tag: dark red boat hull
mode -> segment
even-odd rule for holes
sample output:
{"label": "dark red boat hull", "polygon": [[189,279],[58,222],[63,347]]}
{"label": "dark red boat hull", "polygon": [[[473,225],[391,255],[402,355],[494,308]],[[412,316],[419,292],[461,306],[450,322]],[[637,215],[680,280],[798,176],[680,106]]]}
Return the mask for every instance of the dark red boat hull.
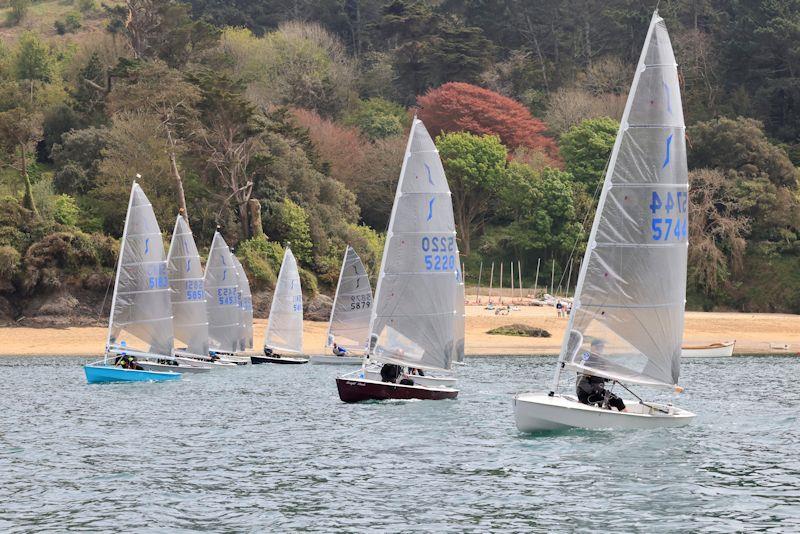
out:
{"label": "dark red boat hull", "polygon": [[421,386],[408,386],[390,383],[379,383],[367,380],[350,378],[336,378],[337,386],[340,398],[344,402],[351,403],[372,400],[388,400],[392,399],[407,400],[414,399],[433,400],[455,399],[460,391],[454,389],[432,388]]}

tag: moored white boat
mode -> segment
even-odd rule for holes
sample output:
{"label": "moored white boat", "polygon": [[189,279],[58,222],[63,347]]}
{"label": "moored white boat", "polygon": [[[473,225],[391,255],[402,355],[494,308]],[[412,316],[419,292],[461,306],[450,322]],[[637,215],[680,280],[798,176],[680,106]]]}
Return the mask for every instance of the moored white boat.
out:
{"label": "moored white boat", "polygon": [[[664,21],[654,12],[609,162],[578,280],[573,303],[551,389],[547,394],[522,393],[514,398],[515,421],[519,430],[527,432],[575,427],[628,429],[679,426],[689,423],[696,415],[686,410],[667,405],[645,402],[628,389],[631,385],[683,389],[678,386],[686,288],[688,205],[688,179],[685,137],[677,67]],[[577,372],[583,403],[571,395],[558,394],[561,375],[565,370]],[[605,382],[621,385],[640,402],[624,401],[605,388]]]}
{"label": "moored white boat", "polygon": [[735,340],[729,341],[705,345],[683,346],[681,350],[681,356],[685,358],[700,357],[706,358],[713,357],[729,357],[733,355],[735,344]]}
{"label": "moored white boat", "polygon": [[338,356],[323,354],[309,355],[309,363],[317,365],[361,365],[364,356]]}

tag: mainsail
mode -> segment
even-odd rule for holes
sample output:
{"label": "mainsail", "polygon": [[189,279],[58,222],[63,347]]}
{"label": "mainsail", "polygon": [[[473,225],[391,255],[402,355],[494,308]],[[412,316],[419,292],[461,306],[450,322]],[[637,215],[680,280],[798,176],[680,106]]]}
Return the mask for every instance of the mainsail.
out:
{"label": "mainsail", "polygon": [[569,367],[578,371],[623,382],[665,386],[675,385],[678,381],[684,314],[687,256],[688,179],[683,116],[677,68],[666,26],[656,12],[652,18],[609,163],[578,282],[567,335],[562,346],[561,359]]}
{"label": "mainsail", "polygon": [[349,350],[366,352],[369,341],[369,326],[372,304],[372,292],[368,274],[360,258],[353,248],[348,246],[345,252],[332,308],[325,348],[331,347],[334,343]]}
{"label": "mainsail", "polygon": [[[171,355],[173,342],[172,312],[166,262],[162,236],[150,202],[138,184],[133,182],[121,243],[110,316],[107,348],[123,346],[148,351],[155,354]],[[137,340],[148,346],[137,347]],[[130,340],[126,338],[126,333],[134,338]]]}
{"label": "mainsail", "polygon": [[301,285],[297,264],[291,250],[287,247],[283,259],[271,305],[267,331],[265,337],[265,347],[269,348],[278,353],[302,354],[303,330],[303,309]]}
{"label": "mainsail", "polygon": [[203,285],[204,274],[199,254],[191,231],[188,224],[183,216],[177,215],[167,260],[167,270],[171,292],[174,335],[176,339],[186,344],[187,351],[192,354],[206,356],[208,352],[208,320],[206,308],[206,296]]}
{"label": "mainsail", "polygon": [[239,350],[241,315],[238,296],[237,274],[232,254],[220,232],[215,232],[205,269],[204,284],[207,301],[207,309],[209,336],[209,344],[211,349],[229,352],[235,352]]}
{"label": "mainsail", "polygon": [[432,369],[450,369],[455,350],[456,281],[457,257],[452,200],[446,177],[434,143],[421,121],[415,118],[411,130],[390,219],[371,319],[370,355],[379,361]]}
{"label": "mainsail", "polygon": [[240,299],[241,327],[241,333],[240,350],[253,349],[253,318],[252,295],[248,279],[245,271],[239,259],[234,254],[233,259],[237,270]]}

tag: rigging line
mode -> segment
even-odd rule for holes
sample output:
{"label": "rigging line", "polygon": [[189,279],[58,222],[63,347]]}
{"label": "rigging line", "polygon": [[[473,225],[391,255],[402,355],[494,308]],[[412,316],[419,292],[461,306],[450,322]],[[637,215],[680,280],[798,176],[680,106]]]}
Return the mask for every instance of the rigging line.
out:
{"label": "rigging line", "polygon": [[643,405],[662,413],[669,414],[669,411],[657,407],[647,403],[622,383],[615,380],[611,382],[618,384],[635,397]]}
{"label": "rigging line", "polygon": [[[103,313],[104,308],[105,310],[105,305],[106,303],[109,290],[114,279],[113,275],[112,277],[110,277],[104,297],[103,303],[99,311],[98,317],[98,321],[102,319]],[[109,318],[109,322],[113,320],[113,318]]]}

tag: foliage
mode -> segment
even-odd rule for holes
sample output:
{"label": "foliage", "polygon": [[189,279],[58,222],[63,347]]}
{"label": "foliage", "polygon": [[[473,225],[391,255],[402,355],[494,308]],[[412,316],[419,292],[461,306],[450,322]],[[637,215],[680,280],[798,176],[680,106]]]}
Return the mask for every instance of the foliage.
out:
{"label": "foliage", "polygon": [[10,246],[6,245],[0,245],[0,281],[10,281],[19,271],[21,263],[21,255],[17,250]]}
{"label": "foliage", "polygon": [[561,135],[573,127],[586,120],[604,117],[608,117],[617,120],[621,119],[625,104],[625,95],[607,94],[593,95],[583,90],[574,88],[564,89],[563,87],[550,96],[544,117],[550,132],[555,135]]}
{"label": "foliage", "polygon": [[266,220],[265,231],[272,239],[290,246],[298,260],[306,263],[310,261],[312,244],[309,223],[309,216],[303,208],[286,197],[282,202],[272,202],[268,207],[269,215]]}
{"label": "foliage", "polygon": [[14,26],[20,23],[26,16],[29,8],[31,4],[31,0],[10,0],[9,3],[11,9],[8,13],[6,23],[10,26]]}
{"label": "foliage", "polygon": [[436,139],[436,143],[452,192],[453,206],[459,240],[459,250],[463,256],[468,256],[471,249],[471,242],[473,235],[481,230],[490,205],[490,200],[504,178],[507,155],[506,149],[501,143],[498,137],[491,135],[476,135],[465,132],[445,133]]}
{"label": "foliage", "polygon": [[455,132],[464,131],[479,135],[497,135],[504,145],[512,149],[522,146],[534,149],[541,149],[554,159],[558,157],[558,148],[552,139],[543,135],[546,127],[541,121],[532,117],[529,110],[520,103],[496,93],[476,86],[464,83],[448,83],[438,88],[431,90],[417,99],[420,109],[419,115],[433,136],[443,132]]}
{"label": "foliage", "polygon": [[561,136],[559,144],[561,156],[565,164],[565,170],[571,173],[576,183],[582,186],[586,192],[592,194],[602,182],[606,166],[615,142],[619,124],[611,118],[588,119],[571,128]]}
{"label": "foliage", "polygon": [[301,287],[305,295],[313,297],[319,293],[318,282],[316,277],[312,272],[307,269],[301,267],[298,269]]}
{"label": "foliage", "polygon": [[82,27],[80,14],[73,12],[67,14],[64,20],[58,20],[54,23],[54,27],[57,34],[62,35],[69,33],[75,33]]}
{"label": "foliage", "polygon": [[74,198],[65,194],[61,194],[56,197],[53,216],[55,221],[60,224],[67,226],[77,226],[79,222],[80,209],[77,204]]}
{"label": "foliage", "polygon": [[239,243],[236,252],[248,274],[249,279],[254,289],[261,290],[275,285],[284,253],[283,247],[277,242],[268,240],[263,234]]}
{"label": "foliage", "polygon": [[487,331],[487,334],[494,335],[500,335],[526,337],[551,337],[551,334],[547,331],[541,328],[531,326],[522,324],[511,324],[513,325],[508,325],[497,327]]}
{"label": "foliage", "polygon": [[54,60],[47,45],[36,35],[31,32],[25,32],[20,38],[17,50],[15,65],[15,74],[18,79],[32,82],[50,82],[54,73]]}
{"label": "foliage", "polygon": [[51,156],[57,170],[55,174],[53,184],[56,191],[69,194],[86,194],[95,187],[103,152],[107,145],[108,129],[91,127],[70,131],[61,135],[61,142],[53,145]]}
{"label": "foliage", "polygon": [[357,109],[344,118],[344,124],[357,127],[364,135],[373,141],[402,134],[407,117],[407,113],[403,107],[381,98],[376,97],[360,102]]}

